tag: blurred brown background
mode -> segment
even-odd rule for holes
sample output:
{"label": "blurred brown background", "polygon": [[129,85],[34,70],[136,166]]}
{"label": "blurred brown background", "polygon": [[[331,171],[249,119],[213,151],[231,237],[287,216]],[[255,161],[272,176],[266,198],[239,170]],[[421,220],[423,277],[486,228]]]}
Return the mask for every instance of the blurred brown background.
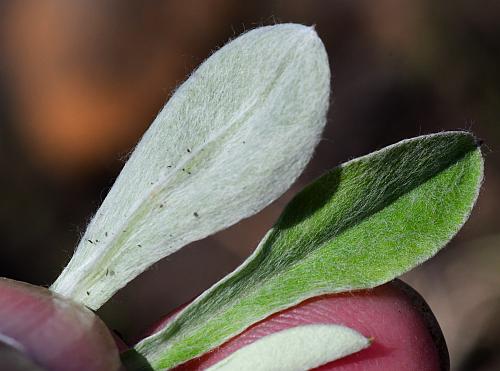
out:
{"label": "blurred brown background", "polygon": [[260,214],[206,240],[194,244],[156,265],[126,288],[100,311],[107,323],[130,339],[160,316],[202,291],[244,259],[271,225],[291,195],[320,174],[343,161],[408,137],[450,129],[469,129],[485,140],[486,181],[472,218],[450,245],[433,260],[404,277],[425,295],[443,327],[449,346],[454,370],[500,370],[497,348],[500,344],[500,240],[498,211],[500,207],[500,124],[500,2],[463,0],[450,2],[385,0],[374,1],[234,1],[224,0],[144,1],[134,0],[78,1],[4,0],[0,2],[0,275],[48,286],[67,262],[85,225],[102,200],[122,166],[123,160],[170,94],[211,51],[242,32],[259,25],[280,22],[314,23],[328,50],[333,71],[333,102],[325,135],[310,166],[290,192]]}

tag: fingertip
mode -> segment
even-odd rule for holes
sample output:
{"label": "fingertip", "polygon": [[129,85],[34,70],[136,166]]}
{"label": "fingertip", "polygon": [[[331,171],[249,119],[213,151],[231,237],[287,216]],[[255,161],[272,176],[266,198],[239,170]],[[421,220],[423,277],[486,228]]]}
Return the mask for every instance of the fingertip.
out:
{"label": "fingertip", "polygon": [[12,339],[22,345],[25,355],[38,365],[52,371],[68,371],[72,370],[103,371],[119,370],[121,366],[117,347],[104,323],[93,313],[86,308],[51,292],[44,288],[8,279],[0,278],[0,333]]}
{"label": "fingertip", "polygon": [[273,315],[256,324],[211,352],[177,367],[176,371],[186,371],[203,370],[225,358],[232,353],[266,335],[298,325],[321,323],[330,323],[343,325],[358,331],[365,336],[373,339],[371,346],[355,354],[319,367],[314,371],[366,371],[391,370],[440,371],[449,369],[449,358],[443,335],[435,318],[425,301],[411,288],[400,281],[394,281],[374,289],[334,295],[326,295],[310,299],[294,307]]}
{"label": "fingertip", "polygon": [[450,370],[450,361],[448,349],[444,335],[440,326],[432,310],[423,297],[413,288],[402,280],[396,279],[389,283],[391,285],[396,289],[401,291],[402,295],[405,295],[415,309],[420,315],[424,325],[425,325],[436,349],[438,353],[439,363],[439,370]]}

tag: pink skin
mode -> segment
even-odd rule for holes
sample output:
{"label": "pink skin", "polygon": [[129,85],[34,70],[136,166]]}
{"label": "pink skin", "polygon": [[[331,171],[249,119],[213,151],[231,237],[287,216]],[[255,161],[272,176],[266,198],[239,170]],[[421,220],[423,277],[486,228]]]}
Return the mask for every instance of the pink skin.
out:
{"label": "pink skin", "polygon": [[114,371],[120,369],[119,352],[110,333],[103,322],[89,310],[79,305],[52,293],[47,289],[16,281],[0,278],[0,334],[13,340],[19,344],[23,352],[36,364],[47,370],[54,371]]}
{"label": "pink skin", "polygon": [[[366,371],[395,370],[436,371],[449,369],[449,362],[447,350],[440,328],[430,310],[421,297],[412,289],[400,281],[394,281],[374,289],[339,295],[327,295],[307,300],[297,306],[276,314],[251,327],[212,352],[178,367],[174,371],[195,371],[202,370],[221,360],[238,349],[268,334],[291,327],[303,324],[320,323],[328,323],[341,324],[355,329],[364,335],[373,338],[373,342],[369,348],[358,353],[315,369],[315,371]],[[151,330],[152,334],[169,322],[172,316],[169,316]]]}
{"label": "pink skin", "polygon": [[[241,347],[265,335],[286,328],[307,323],[337,323],[351,327],[374,339],[371,347],[358,353],[316,369],[315,371],[334,370],[338,371],[403,370],[445,370],[448,366],[448,356],[440,329],[430,311],[419,295],[398,280],[375,289],[340,295],[330,295],[311,299],[295,307],[274,315],[250,328],[210,353],[176,368],[175,371],[190,371],[201,370],[215,363]],[[105,326],[91,311],[51,293],[46,289],[10,280],[0,279],[0,332],[21,344],[25,356],[48,371],[71,370],[104,371],[119,370],[118,346]],[[165,317],[149,334],[164,326],[171,319],[172,315]],[[3,355],[0,340],[0,357]]]}

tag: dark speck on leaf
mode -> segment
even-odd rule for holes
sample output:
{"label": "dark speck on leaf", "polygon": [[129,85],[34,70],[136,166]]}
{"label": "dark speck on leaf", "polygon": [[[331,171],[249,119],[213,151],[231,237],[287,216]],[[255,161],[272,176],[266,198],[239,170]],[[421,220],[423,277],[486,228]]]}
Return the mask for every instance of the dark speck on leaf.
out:
{"label": "dark speck on leaf", "polygon": [[139,247],[142,247],[142,245],[140,244],[136,245]]}
{"label": "dark speck on leaf", "polygon": [[195,212],[193,214],[195,217],[199,217],[199,214],[196,212]]}
{"label": "dark speck on leaf", "polygon": [[191,149],[188,148],[187,151],[189,154],[191,151]]}
{"label": "dark speck on leaf", "polygon": [[85,292],[87,293],[85,294],[90,295],[90,292],[88,291]]}
{"label": "dark speck on leaf", "polygon": [[94,244],[94,242],[92,240],[88,239],[87,241],[92,244]]}

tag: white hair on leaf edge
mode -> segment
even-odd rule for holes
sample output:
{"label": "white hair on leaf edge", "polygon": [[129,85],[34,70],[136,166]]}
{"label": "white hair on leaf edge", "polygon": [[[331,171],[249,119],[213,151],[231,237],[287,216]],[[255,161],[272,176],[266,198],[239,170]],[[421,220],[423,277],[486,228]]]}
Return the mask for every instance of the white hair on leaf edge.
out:
{"label": "white hair on leaf edge", "polygon": [[319,140],[325,123],[329,99],[330,72],[325,48],[313,28],[295,24],[281,24],[252,30],[230,42],[207,59],[172,96],[141,140],[87,229],[73,257],[51,289],[96,310],[118,290],[154,263],[189,243],[203,238],[227,227],[261,210],[289,188],[308,162]]}

